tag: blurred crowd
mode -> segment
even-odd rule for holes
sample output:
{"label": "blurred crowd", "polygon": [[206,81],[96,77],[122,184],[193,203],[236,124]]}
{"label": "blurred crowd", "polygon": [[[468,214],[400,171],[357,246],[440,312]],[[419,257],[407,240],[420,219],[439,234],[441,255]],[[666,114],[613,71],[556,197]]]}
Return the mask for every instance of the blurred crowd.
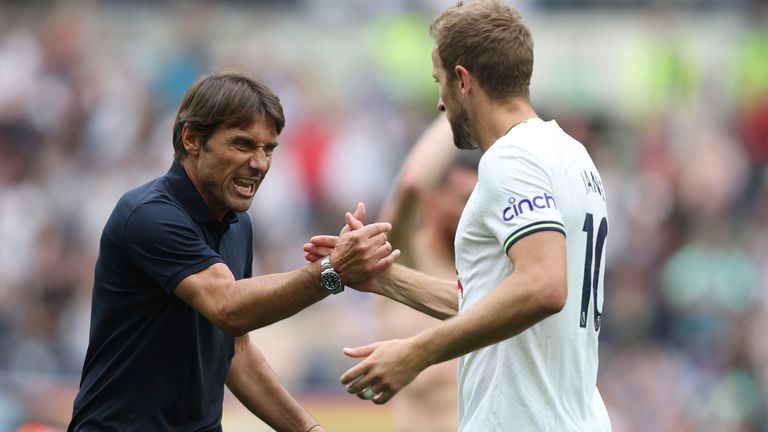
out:
{"label": "blurred crowd", "polygon": [[[270,172],[250,210],[255,229],[255,274],[288,270],[302,264],[302,245],[312,234],[337,232],[345,212],[361,200],[376,215],[411,144],[435,115],[437,88],[430,78],[430,39],[426,29],[433,16],[452,1],[345,2],[328,0],[247,6],[244,2],[129,6],[120,2],[0,4],[0,432],[30,420],[61,426],[67,422],[87,345],[91,287],[101,228],[121,193],[165,173],[172,159],[171,128],[183,92],[199,74],[225,68],[246,70],[261,78],[280,95],[288,120]],[[602,175],[608,195],[610,218],[599,383],[616,431],[768,431],[768,69],[768,16],[764,7],[750,2],[699,1],[707,11],[646,6],[627,11],[594,12],[599,2],[581,2],[594,8],[581,12],[576,1],[520,1],[537,43],[532,96],[541,117],[554,120],[588,147]],[[347,366],[339,348],[376,339],[371,299],[348,290],[281,323],[251,334],[290,389],[298,393],[337,395],[343,391],[337,379]],[[587,47],[561,38],[578,28],[592,31]]]}

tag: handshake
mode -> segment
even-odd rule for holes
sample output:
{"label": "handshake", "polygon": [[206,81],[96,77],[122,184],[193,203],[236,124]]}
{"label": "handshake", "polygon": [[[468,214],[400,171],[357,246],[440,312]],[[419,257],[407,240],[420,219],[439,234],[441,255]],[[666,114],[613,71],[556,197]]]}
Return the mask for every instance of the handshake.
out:
{"label": "handshake", "polygon": [[[304,244],[305,259],[310,262],[318,261],[325,257],[329,257],[331,265],[341,279],[341,283],[354,288],[360,291],[380,293],[377,278],[380,274],[389,268],[400,255],[400,250],[393,249],[385,234],[392,229],[391,223],[383,222],[364,225],[365,207],[363,203],[359,203],[354,213],[346,212],[345,217],[345,224],[338,236],[328,235],[320,235],[312,237],[309,243]],[[342,284],[338,290],[328,290],[334,294],[340,292],[343,288]]]}

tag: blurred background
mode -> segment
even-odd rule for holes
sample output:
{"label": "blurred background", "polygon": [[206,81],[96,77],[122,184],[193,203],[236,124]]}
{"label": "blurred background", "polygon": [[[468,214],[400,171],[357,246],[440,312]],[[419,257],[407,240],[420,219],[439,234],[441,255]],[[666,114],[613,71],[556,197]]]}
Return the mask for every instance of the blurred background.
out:
{"label": "blurred background", "polygon": [[[438,89],[431,77],[429,23],[452,0],[328,0],[176,2],[93,0],[89,1],[0,1],[0,431],[60,431],[69,421],[87,344],[93,271],[101,229],[121,193],[166,172],[172,159],[171,125],[184,91],[199,74],[223,68],[238,68],[257,75],[278,93],[285,107],[287,123],[269,175],[251,209],[255,232],[255,274],[290,270],[303,264],[302,244],[313,234],[338,232],[345,210],[364,200],[371,216],[377,213],[410,146],[434,116]],[[522,0],[515,3],[531,27],[536,42],[532,100],[542,118],[558,120],[560,126],[587,146],[603,176],[611,217],[603,315],[599,384],[616,431],[768,431],[768,40],[768,9],[765,2],[742,0]],[[347,290],[284,321],[251,334],[287,386],[330,431],[390,431],[390,409],[362,402],[344,393],[337,377],[353,363],[342,356],[341,347],[373,342],[377,333],[370,297]],[[269,430],[230,398],[225,404],[225,431]]]}

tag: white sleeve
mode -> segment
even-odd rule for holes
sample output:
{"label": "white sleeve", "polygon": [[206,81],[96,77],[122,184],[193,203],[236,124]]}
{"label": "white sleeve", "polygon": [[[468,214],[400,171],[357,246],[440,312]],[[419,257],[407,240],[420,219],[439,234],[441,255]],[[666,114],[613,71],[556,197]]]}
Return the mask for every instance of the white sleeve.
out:
{"label": "white sleeve", "polygon": [[557,197],[552,184],[551,174],[536,156],[519,145],[509,146],[489,150],[488,157],[483,157],[480,163],[477,189],[482,201],[478,208],[484,209],[480,217],[483,222],[495,236],[506,253],[515,242],[532,233],[549,230],[565,233]]}

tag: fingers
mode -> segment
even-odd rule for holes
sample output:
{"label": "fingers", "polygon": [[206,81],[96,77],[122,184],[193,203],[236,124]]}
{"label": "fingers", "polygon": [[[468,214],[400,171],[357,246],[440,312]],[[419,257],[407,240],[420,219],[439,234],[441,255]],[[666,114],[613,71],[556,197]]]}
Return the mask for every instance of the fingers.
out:
{"label": "fingers", "polygon": [[379,405],[384,404],[390,400],[394,395],[395,393],[387,391],[380,393],[372,398],[372,402]]}
{"label": "fingers", "polygon": [[390,267],[396,260],[401,254],[401,251],[398,249],[393,250],[390,254],[376,262],[372,270],[372,273],[378,273]]}
{"label": "fingers", "polygon": [[310,242],[303,245],[303,249],[305,253],[304,257],[307,261],[312,262],[316,261],[330,254],[338,241],[338,236],[322,235],[311,237]]}
{"label": "fingers", "polygon": [[[356,393],[361,391],[368,386],[368,381],[365,377],[367,370],[367,366],[365,362],[361,362],[346,371],[340,378],[340,383],[347,386],[347,391],[351,393]],[[358,385],[363,384],[365,385]]]}
{"label": "fingers", "polygon": [[347,222],[340,232],[340,236],[352,230],[358,229],[364,225],[364,220],[366,212],[364,204],[362,202],[358,202],[356,210],[352,213],[352,218],[360,223],[350,224],[349,220],[346,220],[347,214],[350,213],[345,214],[345,221]]}
{"label": "fingers", "polygon": [[305,253],[304,257],[306,261],[310,262],[311,263],[319,260],[323,258],[325,255],[319,255],[312,253]]}
{"label": "fingers", "polygon": [[385,257],[389,255],[392,251],[392,247],[390,242],[386,241],[386,238],[383,243],[374,250],[372,257],[376,259],[380,259]]}
{"label": "fingers", "polygon": [[388,222],[376,222],[378,223],[373,223],[365,226],[361,228],[362,233],[366,234],[369,237],[382,233],[386,233],[392,230],[392,225]]}
{"label": "fingers", "polygon": [[[328,255],[333,251],[333,247],[328,247],[318,246],[310,243],[306,243],[303,247],[305,254],[305,258],[311,262],[321,258]],[[315,259],[311,259],[307,256],[310,256]]]}
{"label": "fingers", "polygon": [[387,222],[372,223],[368,225],[364,225],[358,220],[353,217],[350,213],[346,213],[345,216],[348,226],[352,226],[352,233],[344,231],[342,233],[344,237],[352,235],[361,237],[362,238],[370,238],[383,233],[389,232],[392,228],[391,224]]}
{"label": "fingers", "polygon": [[345,372],[339,380],[346,386],[346,391],[352,394],[356,394],[360,399],[369,400],[376,404],[383,404],[389,401],[400,389],[401,385],[395,385],[391,375],[386,369],[382,369],[381,356],[377,358],[375,354],[385,349],[396,341],[382,341],[371,344],[352,348],[344,348],[342,352],[349,357],[365,359]]}
{"label": "fingers", "polygon": [[352,213],[353,217],[359,221],[364,223],[364,221],[366,213],[366,209],[364,203],[360,202],[358,202],[356,210]]}
{"label": "fingers", "polygon": [[386,234],[382,233],[379,233],[370,238],[368,244],[370,244],[372,248],[375,247],[374,251],[388,243]]}
{"label": "fingers", "polygon": [[347,371],[341,378],[342,384],[346,384],[346,391],[351,394],[356,394],[360,399],[369,400],[376,404],[383,404],[390,400],[396,392],[391,391],[387,386],[382,383],[381,377],[369,373],[368,366],[363,362]]}
{"label": "fingers", "polygon": [[311,238],[310,241],[311,244],[324,247],[331,248],[335,247],[338,242],[339,238],[338,236],[328,235],[316,235]]}
{"label": "fingers", "polygon": [[364,224],[358,219],[353,215],[351,213],[347,212],[346,214],[345,212],[345,220],[348,226],[353,230],[357,230],[363,228],[364,228]]}
{"label": "fingers", "polygon": [[361,358],[369,356],[381,343],[374,343],[368,345],[350,348],[348,347],[343,348],[343,353],[349,357],[354,358]]}

